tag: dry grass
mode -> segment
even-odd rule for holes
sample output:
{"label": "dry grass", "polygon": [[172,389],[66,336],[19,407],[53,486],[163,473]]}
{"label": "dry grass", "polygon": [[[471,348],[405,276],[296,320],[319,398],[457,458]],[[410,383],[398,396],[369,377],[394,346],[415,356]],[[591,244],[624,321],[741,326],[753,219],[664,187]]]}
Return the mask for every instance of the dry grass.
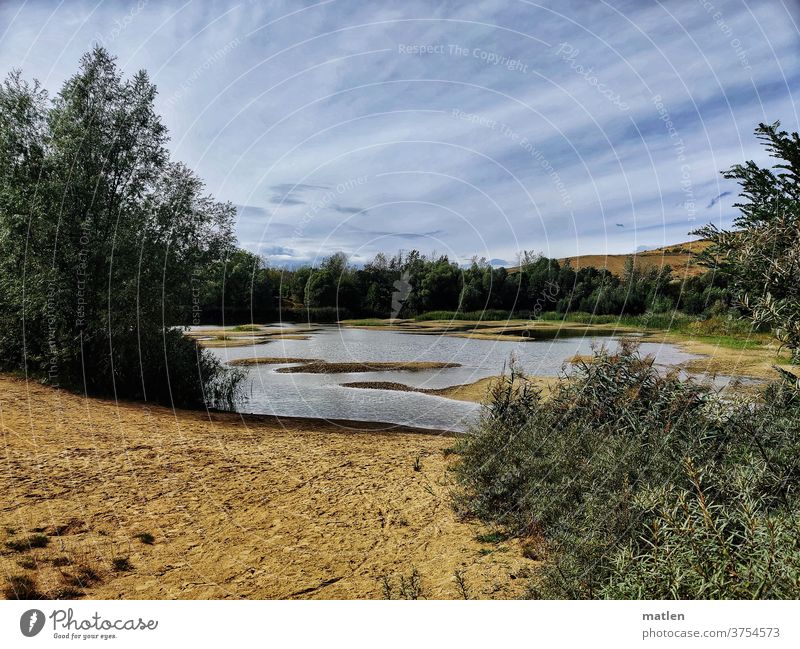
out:
{"label": "dry grass", "polygon": [[576,354],[566,359],[565,363],[570,364],[589,363],[593,362],[594,356],[581,354]]}
{"label": "dry grass", "polygon": [[695,374],[721,375],[766,380],[773,380],[779,377],[774,367],[778,365],[787,371],[796,372],[798,368],[786,364],[787,354],[779,349],[777,344],[773,343],[754,349],[735,349],[708,342],[688,339],[670,334],[663,334],[662,339],[666,342],[674,343],[687,352],[700,355],[701,357],[680,365],[682,369]]}
{"label": "dry grass", "polygon": [[[29,577],[30,583],[15,583],[48,597],[133,598],[381,598],[381,575],[393,579],[417,569],[426,598],[460,598],[452,575],[462,570],[473,597],[514,597],[520,595],[521,581],[510,578],[531,563],[515,545],[506,552],[483,556],[475,536],[486,530],[476,523],[460,521],[451,509],[447,451],[454,438],[397,427],[376,431],[372,425],[179,411],[148,405],[91,399],[0,376],[0,423],[5,445],[0,472],[0,542],[42,533],[50,538],[48,545],[23,552],[0,552],[0,574]],[[16,562],[28,556],[36,569],[22,569]],[[140,541],[145,532],[155,541],[151,544]]]}
{"label": "dry grass", "polygon": [[584,255],[560,259],[561,264],[567,261],[576,269],[588,267],[605,268],[615,275],[622,276],[628,259],[633,259],[634,265],[637,269],[645,271],[654,268],[671,267],[675,276],[680,278],[699,276],[707,270],[696,263],[695,255],[710,245],[709,241],[696,241],[683,243],[638,253],[634,255]]}

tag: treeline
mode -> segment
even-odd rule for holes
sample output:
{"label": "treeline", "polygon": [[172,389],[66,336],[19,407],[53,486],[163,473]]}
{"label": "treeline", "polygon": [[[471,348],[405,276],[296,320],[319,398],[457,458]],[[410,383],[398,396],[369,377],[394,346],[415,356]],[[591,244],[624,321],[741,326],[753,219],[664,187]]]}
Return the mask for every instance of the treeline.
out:
{"label": "treeline", "polygon": [[199,308],[184,308],[185,318],[205,322],[261,320],[273,318],[330,321],[352,318],[411,318],[438,312],[487,317],[535,317],[544,312],[588,312],[600,315],[637,315],[647,312],[663,313],[677,309],[691,316],[729,311],[733,301],[724,275],[710,273],[679,280],[668,266],[641,270],[630,261],[621,277],[594,267],[575,269],[568,263],[530,253],[523,254],[518,269],[494,268],[484,260],[475,260],[465,269],[444,256],[428,257],[415,250],[388,257],[382,253],[360,268],[349,264],[343,252],[331,256],[315,267],[308,266],[289,270],[268,267],[257,255],[238,249],[226,260],[209,267],[198,280]]}

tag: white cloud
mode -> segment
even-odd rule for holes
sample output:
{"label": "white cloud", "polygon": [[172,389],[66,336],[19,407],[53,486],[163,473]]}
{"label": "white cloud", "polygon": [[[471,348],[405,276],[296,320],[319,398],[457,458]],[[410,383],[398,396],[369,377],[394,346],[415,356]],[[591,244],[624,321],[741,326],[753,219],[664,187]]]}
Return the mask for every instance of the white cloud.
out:
{"label": "white cloud", "polygon": [[[708,211],[704,206],[731,187],[717,172],[748,157],[764,158],[751,133],[757,122],[779,120],[795,131],[799,122],[792,92],[800,78],[798,35],[787,9],[778,2],[749,6],[716,0],[710,14],[701,2],[655,4],[553,3],[549,9],[524,2],[439,3],[411,2],[389,7],[341,0],[300,4],[288,1],[267,3],[143,3],[140,12],[131,3],[0,4],[0,72],[19,67],[55,92],[93,40],[104,40],[127,72],[146,67],[160,88],[159,106],[171,131],[173,154],[198,170],[217,197],[251,207],[240,211],[238,230],[241,244],[284,261],[310,258],[342,248],[365,258],[378,250],[415,247],[512,260],[520,247],[557,255],[585,252],[618,252],[685,239],[689,230],[708,218],[730,221],[732,196],[725,196]],[[682,161],[651,100],[659,93],[685,149]],[[691,223],[681,185],[683,164],[688,165],[698,221]],[[400,45],[437,45],[436,54],[402,54]],[[556,53],[561,42],[578,52],[569,63]],[[628,110],[606,99],[599,87],[620,95]],[[491,64],[490,60],[517,60],[525,71]],[[313,201],[333,189],[335,196],[316,210]],[[454,109],[476,116],[478,122],[454,116]]]}

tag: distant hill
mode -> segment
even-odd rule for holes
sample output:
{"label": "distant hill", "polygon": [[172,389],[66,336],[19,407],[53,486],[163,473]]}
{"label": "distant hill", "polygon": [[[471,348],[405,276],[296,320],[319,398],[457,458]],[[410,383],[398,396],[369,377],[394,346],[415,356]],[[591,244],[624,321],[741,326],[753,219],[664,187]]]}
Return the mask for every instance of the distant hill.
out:
{"label": "distant hill", "polygon": [[709,246],[710,242],[705,240],[675,244],[633,254],[609,255],[584,255],[559,259],[562,264],[568,260],[575,269],[592,266],[598,268],[604,268],[616,275],[622,275],[627,260],[633,258],[635,266],[640,269],[645,270],[655,267],[671,266],[675,277],[691,277],[703,274],[706,269],[695,262],[695,255]]}

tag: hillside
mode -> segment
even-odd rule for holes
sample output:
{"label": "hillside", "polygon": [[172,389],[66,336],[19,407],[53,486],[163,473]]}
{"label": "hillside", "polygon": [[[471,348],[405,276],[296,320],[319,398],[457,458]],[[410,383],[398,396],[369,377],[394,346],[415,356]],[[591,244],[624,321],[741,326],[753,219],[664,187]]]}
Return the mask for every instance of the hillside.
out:
{"label": "hillside", "polygon": [[605,268],[615,275],[621,275],[628,259],[633,258],[635,266],[640,269],[645,270],[655,267],[661,267],[669,265],[676,277],[691,277],[700,275],[706,270],[695,262],[694,256],[711,244],[707,241],[701,240],[676,244],[634,254],[608,255],[584,255],[559,259],[561,263],[569,262],[575,269],[592,266],[599,268]]}

